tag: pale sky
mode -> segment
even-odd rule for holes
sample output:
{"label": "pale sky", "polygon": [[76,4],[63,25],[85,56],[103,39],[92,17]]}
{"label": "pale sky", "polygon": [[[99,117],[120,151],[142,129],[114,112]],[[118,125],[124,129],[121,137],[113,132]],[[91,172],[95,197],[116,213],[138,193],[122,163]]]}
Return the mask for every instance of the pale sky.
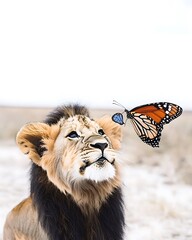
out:
{"label": "pale sky", "polygon": [[114,98],[129,109],[142,104],[160,101],[166,101],[178,104],[187,110],[192,110],[192,90],[191,85],[192,81],[192,0],[129,0],[123,1],[105,0],[51,1],[47,0],[19,1],[1,0],[0,5],[0,79],[1,83],[0,96],[0,105],[17,106],[56,106],[67,103],[81,103],[91,107],[113,107],[112,102]]}

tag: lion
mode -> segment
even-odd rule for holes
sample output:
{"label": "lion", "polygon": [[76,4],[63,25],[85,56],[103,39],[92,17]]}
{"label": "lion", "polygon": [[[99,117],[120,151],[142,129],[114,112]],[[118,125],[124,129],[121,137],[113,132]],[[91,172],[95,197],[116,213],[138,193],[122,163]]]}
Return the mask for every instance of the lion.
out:
{"label": "lion", "polygon": [[120,126],[112,121],[110,116],[105,116],[95,120],[90,117],[88,109],[84,106],[77,104],[58,106],[48,115],[44,121],[28,123],[21,128],[16,137],[16,141],[22,152],[28,156],[31,161],[30,182],[30,196],[24,200],[11,210],[6,219],[4,227],[3,240],[122,240],[124,235],[124,228],[125,224],[122,185],[118,152],[121,144],[122,134]]}

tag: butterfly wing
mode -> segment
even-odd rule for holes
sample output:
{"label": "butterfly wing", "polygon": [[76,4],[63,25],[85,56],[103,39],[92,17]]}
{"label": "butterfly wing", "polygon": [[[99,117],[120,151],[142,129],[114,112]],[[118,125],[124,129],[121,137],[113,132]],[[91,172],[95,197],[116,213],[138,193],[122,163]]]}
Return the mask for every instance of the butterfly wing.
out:
{"label": "butterfly wing", "polygon": [[122,113],[116,113],[112,116],[112,120],[117,123],[121,125],[123,125],[124,124],[123,117]]}
{"label": "butterfly wing", "polygon": [[136,107],[129,112],[133,113],[134,112],[146,115],[147,116],[154,120],[157,124],[162,125],[170,123],[173,120],[181,115],[183,110],[182,109],[181,107],[175,104],[166,102],[159,102],[157,103],[152,103]]}
{"label": "butterfly wing", "polygon": [[135,131],[142,141],[149,145],[153,147],[159,147],[159,145],[162,129],[163,131],[163,125],[158,125],[154,120],[147,116],[143,114],[136,113],[132,113],[133,117],[133,118],[130,119]]}
{"label": "butterfly wing", "polygon": [[160,137],[161,139],[161,133],[163,129],[163,125],[166,124],[170,123],[172,120],[176,118],[182,114],[182,108],[179,106],[175,104],[166,102],[161,102],[157,103],[153,103],[140,106],[133,109],[130,112],[132,116],[131,121],[135,130],[137,134],[141,139],[141,140],[150,145],[153,147],[159,147]]}

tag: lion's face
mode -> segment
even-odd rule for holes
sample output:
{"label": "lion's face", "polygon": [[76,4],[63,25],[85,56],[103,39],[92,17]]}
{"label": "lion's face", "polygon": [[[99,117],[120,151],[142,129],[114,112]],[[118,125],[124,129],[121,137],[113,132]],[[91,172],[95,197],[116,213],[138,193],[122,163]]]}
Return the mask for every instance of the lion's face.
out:
{"label": "lion's face", "polygon": [[33,162],[43,168],[47,173],[49,180],[53,182],[60,190],[66,192],[71,192],[71,186],[77,183],[86,183],[86,181],[91,181],[98,184],[103,182],[110,181],[116,178],[118,161],[117,156],[117,149],[119,148],[121,136],[120,127],[112,121],[110,117],[98,119],[97,121],[92,120],[88,117],[83,115],[75,115],[65,119],[63,118],[55,124],[51,125],[44,123],[33,123],[25,125],[20,131],[17,136],[17,142],[24,153],[28,155]]}
{"label": "lion's face", "polygon": [[115,176],[115,170],[116,152],[113,147],[110,139],[105,133],[104,129],[96,122],[87,117],[83,116],[75,116],[69,118],[62,123],[60,131],[55,142],[54,148],[55,154],[57,157],[57,163],[59,168],[60,175],[64,176],[65,180],[69,181],[79,181],[87,179],[95,181],[101,181],[106,180]]}

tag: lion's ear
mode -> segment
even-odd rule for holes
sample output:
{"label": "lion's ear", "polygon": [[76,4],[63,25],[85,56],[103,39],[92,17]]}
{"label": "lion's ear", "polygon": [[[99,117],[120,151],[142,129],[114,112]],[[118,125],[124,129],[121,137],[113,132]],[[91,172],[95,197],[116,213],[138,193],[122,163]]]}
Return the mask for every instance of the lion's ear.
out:
{"label": "lion's ear", "polygon": [[16,141],[19,147],[23,153],[28,155],[31,160],[38,165],[41,165],[40,160],[44,151],[47,150],[47,143],[50,138],[51,141],[56,140],[53,138],[55,138],[57,134],[54,134],[55,136],[53,136],[53,131],[55,133],[53,130],[54,127],[47,125],[49,124],[41,123],[31,123],[29,124],[24,125],[18,133],[16,139]]}
{"label": "lion's ear", "polygon": [[110,116],[105,116],[101,118],[96,120],[97,123],[101,126],[105,133],[110,139],[112,143],[114,149],[119,149],[122,137],[122,133],[120,125],[116,124],[118,123],[113,122]]}

